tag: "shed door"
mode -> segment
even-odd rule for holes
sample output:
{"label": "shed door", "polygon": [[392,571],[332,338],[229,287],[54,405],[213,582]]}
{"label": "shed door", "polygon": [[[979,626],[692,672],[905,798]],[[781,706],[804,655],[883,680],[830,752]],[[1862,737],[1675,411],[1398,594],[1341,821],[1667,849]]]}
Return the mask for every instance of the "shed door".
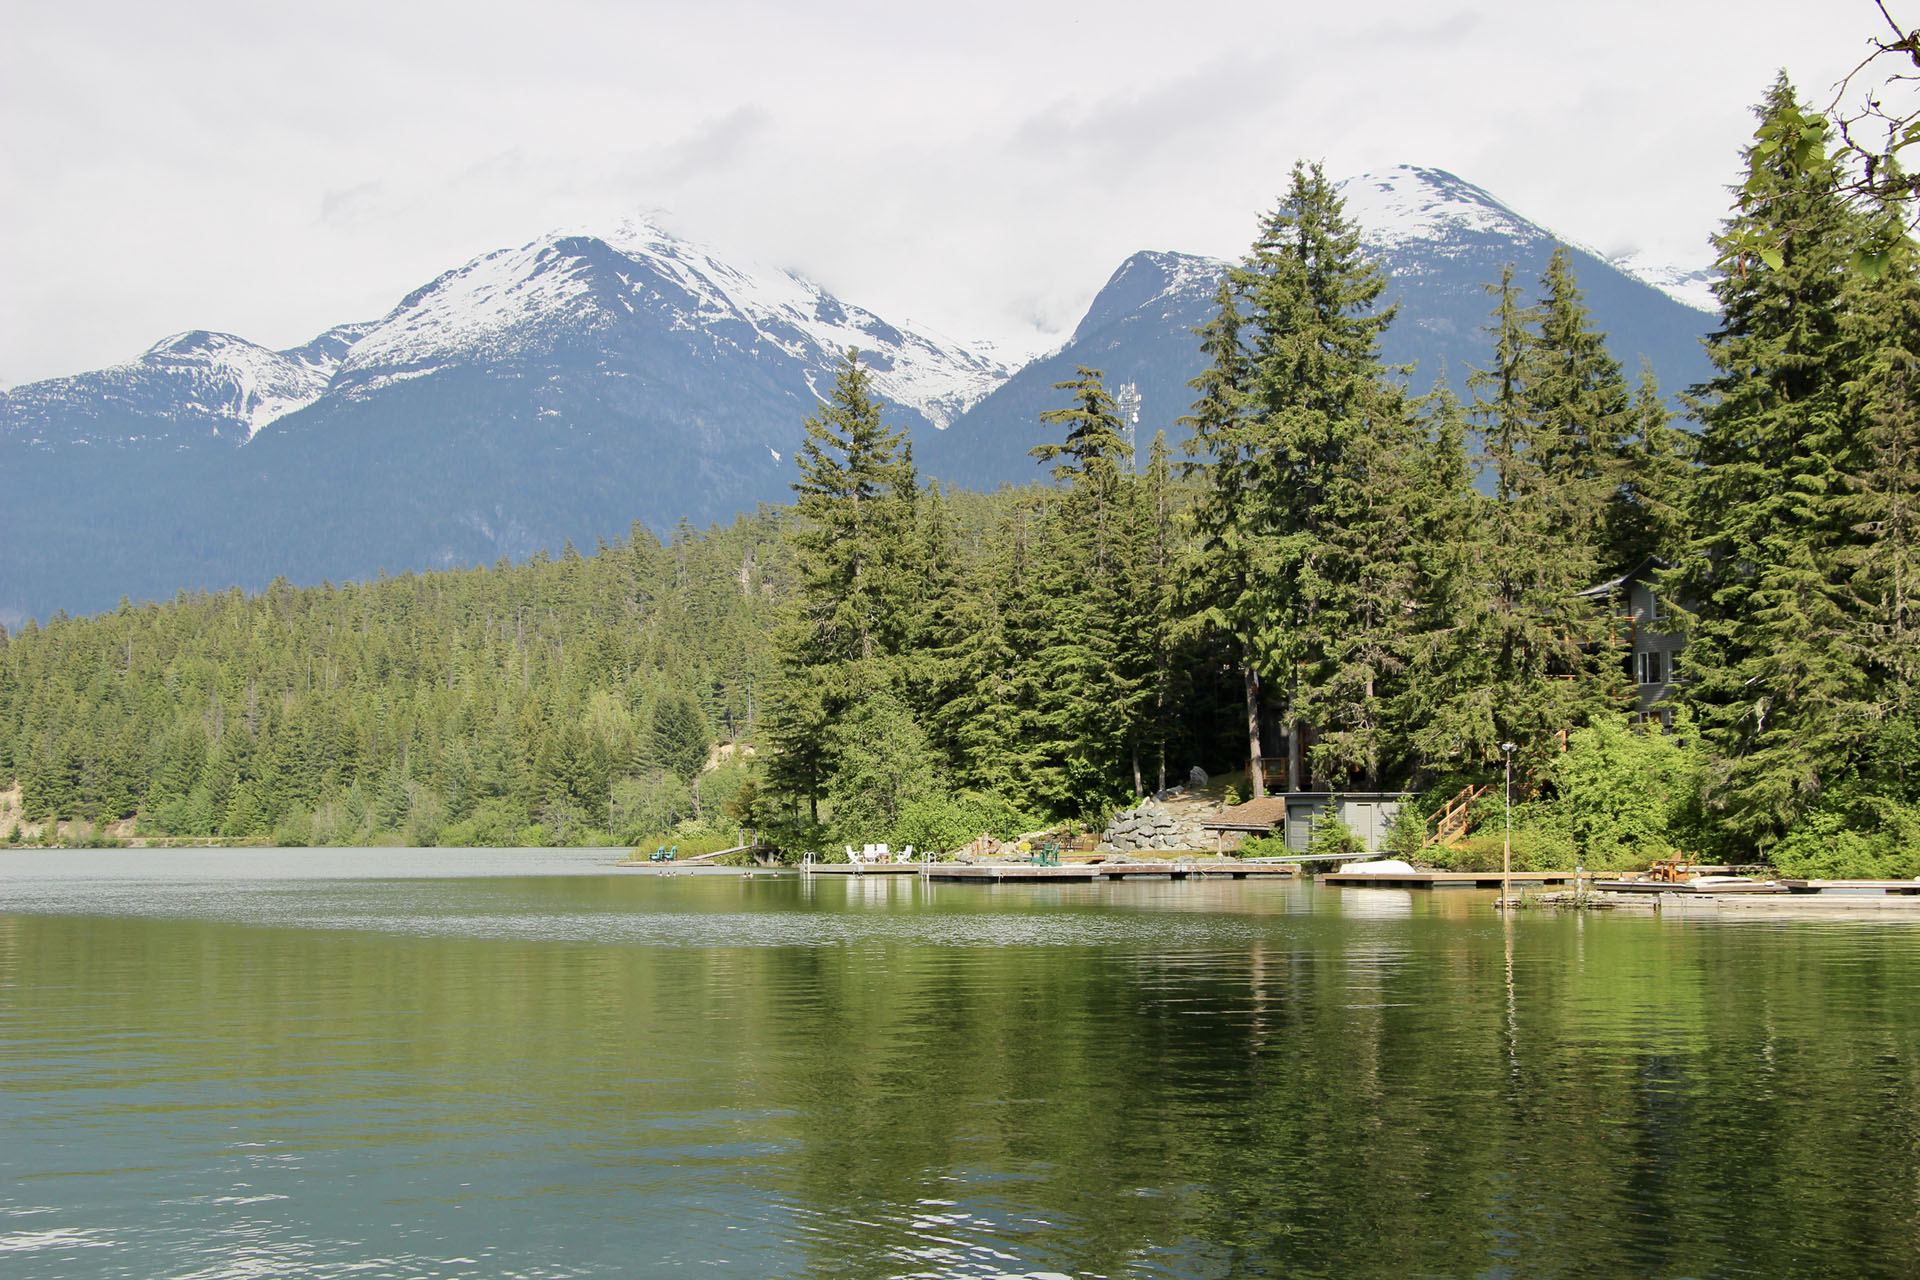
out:
{"label": "shed door", "polygon": [[1316,807],[1310,803],[1289,803],[1285,823],[1285,842],[1290,852],[1304,853],[1309,849],[1312,817]]}

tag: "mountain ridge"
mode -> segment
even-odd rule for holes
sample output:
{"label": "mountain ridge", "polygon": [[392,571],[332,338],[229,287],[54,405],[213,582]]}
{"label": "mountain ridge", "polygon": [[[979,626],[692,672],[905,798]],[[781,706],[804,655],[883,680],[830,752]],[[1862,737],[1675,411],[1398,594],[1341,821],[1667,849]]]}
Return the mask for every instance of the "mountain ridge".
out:
{"label": "mountain ridge", "polygon": [[[925,474],[982,488],[1039,475],[1026,451],[1038,440],[1037,412],[1058,405],[1053,385],[1084,363],[1140,390],[1142,445],[1188,410],[1199,355],[1192,329],[1209,315],[1224,261],[1166,250],[1136,252],[1118,266],[1061,347],[1010,370],[987,343],[953,341],[883,319],[786,270],[741,264],[635,217],[606,229],[563,228],[471,259],[410,291],[382,318],[332,327],[300,346],[275,352],[234,335],[191,330],[162,339],[131,362],[0,392],[0,459],[18,497],[0,517],[0,622],[197,587],[262,586],[275,575],[303,582],[478,563],[625,533],[637,521],[664,535],[680,517],[708,523],[788,494],[793,453],[845,347],[858,345],[893,424],[911,429]],[[1407,166],[1354,178],[1369,251],[1388,261],[1402,312],[1383,354],[1462,377],[1487,314],[1484,287],[1502,259],[1535,271],[1559,240],[1453,174]],[[1626,329],[1622,363],[1651,352],[1670,391],[1691,382],[1706,317],[1579,249],[1579,272],[1604,328]]]}

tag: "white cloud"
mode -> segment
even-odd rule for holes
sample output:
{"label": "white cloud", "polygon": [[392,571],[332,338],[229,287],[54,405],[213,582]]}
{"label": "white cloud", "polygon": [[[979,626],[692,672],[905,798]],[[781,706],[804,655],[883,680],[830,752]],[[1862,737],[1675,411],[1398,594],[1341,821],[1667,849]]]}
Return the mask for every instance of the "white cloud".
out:
{"label": "white cloud", "polygon": [[1728,6],[1630,0],[1606,6],[1383,1],[1361,7],[1232,0],[1092,6],[1060,0],[909,6],[854,0],[815,4],[437,3],[349,0],[325,13],[225,0],[121,3],[15,6],[0,63],[0,184],[0,377],[19,382],[127,359],[165,332],[203,326],[287,347],[336,322],[379,316],[409,290],[479,252],[525,242],[547,228],[653,209],[672,227],[742,256],[787,263],[889,317],[1036,347],[1057,337],[1126,254],[1145,247],[1236,254],[1298,155],[1323,159],[1334,176],[1404,161],[1455,170],[1537,220],[1583,241],[1697,262],[1724,206],[1755,100],[1781,64],[1821,103],[1880,18],[1867,0],[1829,7],[1779,0]]}

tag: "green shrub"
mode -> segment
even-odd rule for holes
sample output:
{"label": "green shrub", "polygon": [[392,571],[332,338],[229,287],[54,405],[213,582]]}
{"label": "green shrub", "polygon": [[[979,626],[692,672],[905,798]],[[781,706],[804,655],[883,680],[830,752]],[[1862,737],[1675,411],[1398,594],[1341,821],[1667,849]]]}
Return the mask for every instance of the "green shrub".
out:
{"label": "green shrub", "polygon": [[1803,816],[1782,842],[1770,851],[1769,860],[1780,875],[1792,878],[1853,879],[1910,879],[1920,874],[1920,806],[1905,804],[1884,796],[1858,797],[1853,805],[1829,802]]}
{"label": "green shrub", "polygon": [[283,818],[273,831],[272,842],[276,847],[306,847],[312,843],[312,815],[304,810],[296,810]]}
{"label": "green shrub", "polygon": [[731,760],[697,777],[694,786],[698,801],[697,809],[700,817],[711,831],[733,830],[748,824],[737,821],[731,814],[736,796],[745,788],[753,785],[749,766],[745,761]]}
{"label": "green shrub", "polygon": [[1643,866],[1657,858],[1671,856],[1681,843],[1691,809],[1697,768],[1697,736],[1684,718],[1676,721],[1675,732],[1667,733],[1657,725],[1633,726],[1620,717],[1604,717],[1592,725],[1571,734],[1567,750],[1555,761],[1553,819],[1581,849],[1589,866],[1600,867]]}
{"label": "green shrub", "polygon": [[918,851],[948,852],[960,848],[984,833],[1004,840],[1020,833],[1031,821],[1010,802],[995,793],[965,792],[926,795],[905,805],[889,839],[897,848],[912,845]]}
{"label": "green shrub", "polygon": [[1272,857],[1284,858],[1292,855],[1292,851],[1287,848],[1283,837],[1275,835],[1268,836],[1250,836],[1242,841],[1236,855],[1245,858]]}
{"label": "green shrub", "polygon": [[465,820],[440,828],[437,842],[444,847],[508,847],[514,843],[514,833],[524,822],[524,818],[509,801],[493,799],[481,803]]}
{"label": "green shrub", "polygon": [[1366,852],[1364,842],[1344,821],[1339,812],[1340,797],[1330,797],[1327,807],[1314,815],[1310,828],[1308,853],[1322,859],[1340,855],[1357,855]]}
{"label": "green shrub", "polygon": [[837,763],[827,789],[833,825],[843,843],[856,843],[888,839],[911,805],[938,795],[934,754],[910,709],[888,689],[869,690],[834,726],[830,734]]}
{"label": "green shrub", "polygon": [[1426,820],[1416,802],[1409,798],[1398,807],[1383,838],[1383,849],[1401,859],[1412,861],[1422,857],[1427,833]]}
{"label": "green shrub", "polygon": [[[1483,872],[1501,870],[1504,833],[1496,828],[1492,833],[1478,833],[1454,844],[1432,846],[1423,851],[1422,860],[1442,870]],[[1512,838],[1512,871],[1571,870],[1574,866],[1572,841],[1564,832],[1556,833],[1549,830],[1516,828]]]}
{"label": "green shrub", "polygon": [[769,815],[763,814],[763,826],[758,833],[761,843],[772,848],[777,858],[788,863],[798,862],[807,852],[825,860],[844,860],[844,853],[832,839],[830,831],[822,824],[814,824],[802,813],[776,813]]}

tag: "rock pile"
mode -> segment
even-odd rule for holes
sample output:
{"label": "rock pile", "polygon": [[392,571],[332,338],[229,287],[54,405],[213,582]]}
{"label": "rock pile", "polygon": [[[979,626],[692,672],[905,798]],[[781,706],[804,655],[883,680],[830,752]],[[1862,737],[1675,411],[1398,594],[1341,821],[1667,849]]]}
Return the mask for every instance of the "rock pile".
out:
{"label": "rock pile", "polygon": [[1175,816],[1158,800],[1148,800],[1135,809],[1116,813],[1102,835],[1102,848],[1122,852],[1138,850],[1199,850],[1212,848],[1213,837],[1202,828],[1199,816]]}

